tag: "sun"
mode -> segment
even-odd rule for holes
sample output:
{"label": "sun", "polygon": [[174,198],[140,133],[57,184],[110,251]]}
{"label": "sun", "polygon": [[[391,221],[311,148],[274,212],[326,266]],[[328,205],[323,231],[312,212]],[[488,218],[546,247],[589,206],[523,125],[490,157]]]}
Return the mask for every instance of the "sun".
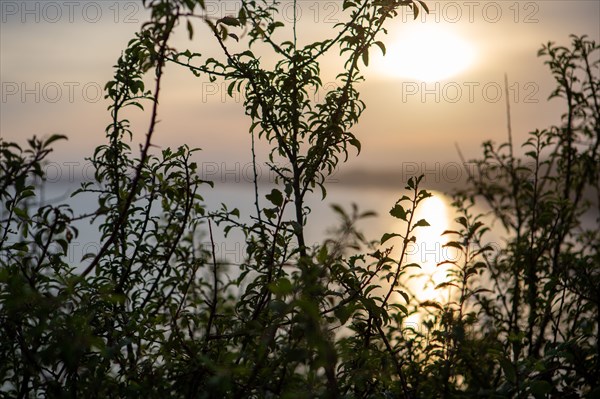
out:
{"label": "sun", "polygon": [[397,39],[388,42],[386,56],[378,59],[376,68],[384,75],[421,80],[425,82],[439,81],[450,78],[471,66],[475,59],[475,50],[473,45],[456,33],[452,26],[419,23],[421,24],[407,25],[397,33]]}

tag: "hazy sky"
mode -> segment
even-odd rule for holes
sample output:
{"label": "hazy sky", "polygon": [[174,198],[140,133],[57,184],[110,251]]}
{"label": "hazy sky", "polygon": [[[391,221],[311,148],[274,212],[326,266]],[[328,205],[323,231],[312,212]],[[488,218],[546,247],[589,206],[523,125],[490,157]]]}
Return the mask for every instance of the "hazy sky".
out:
{"label": "hazy sky", "polygon": [[[458,159],[453,143],[458,143],[467,157],[477,156],[481,142],[487,139],[502,140],[506,135],[504,73],[508,73],[514,135],[522,139],[529,130],[557,123],[563,108],[559,101],[545,102],[554,82],[536,52],[543,42],[553,41],[568,45],[568,34],[585,34],[600,42],[600,1],[563,0],[556,1],[427,1],[432,14],[414,19],[407,11],[389,24],[389,34],[384,39],[388,48],[388,57],[373,56],[366,80],[359,88],[368,108],[355,132],[363,144],[363,154],[350,160],[346,170],[396,171],[400,173],[414,167],[442,168]],[[0,77],[2,88],[0,134],[4,139],[22,142],[34,134],[62,133],[69,136],[69,142],[58,146],[54,159],[60,163],[81,163],[104,138],[104,129],[110,120],[100,90],[112,75],[112,66],[130,38],[147,16],[139,1],[1,1],[1,48]],[[183,144],[203,148],[202,161],[226,164],[229,169],[241,168],[250,160],[248,122],[244,117],[241,100],[227,98],[224,86],[197,78],[178,66],[168,65],[156,141],[161,146]],[[320,40],[331,35],[335,22],[343,20],[339,1],[307,1],[299,1],[300,41]],[[192,44],[187,41],[184,27],[176,40],[178,48],[209,54],[215,51],[214,44],[207,32],[199,29]],[[238,6],[234,1],[222,2],[206,0],[212,16],[222,16],[235,11]],[[342,60],[334,54],[323,63],[325,83],[340,70]],[[141,135],[145,132],[148,116],[139,112],[130,116]],[[283,9],[291,16],[291,2],[283,1]]]}

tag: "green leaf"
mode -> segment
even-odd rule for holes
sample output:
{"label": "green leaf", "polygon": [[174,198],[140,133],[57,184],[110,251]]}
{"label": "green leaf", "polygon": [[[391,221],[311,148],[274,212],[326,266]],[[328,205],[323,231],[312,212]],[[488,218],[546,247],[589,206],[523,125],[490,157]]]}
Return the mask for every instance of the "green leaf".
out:
{"label": "green leaf", "polygon": [[286,278],[282,278],[278,280],[269,284],[269,288],[272,293],[278,295],[286,295],[291,294],[293,290],[293,286],[290,280]]}
{"label": "green leaf", "polygon": [[434,301],[425,301],[420,303],[420,306],[427,307],[433,307],[440,310],[443,310],[443,308],[438,302]]}
{"label": "green leaf", "polygon": [[379,41],[375,42],[374,41],[374,45],[377,45],[381,50],[383,55],[385,56],[386,54],[386,48],[383,42]]}
{"label": "green leaf", "polygon": [[34,191],[30,189],[26,189],[20,193],[20,200],[21,200],[25,199],[29,197],[33,197],[35,196],[35,192]]}
{"label": "green leaf", "polygon": [[440,235],[444,235],[453,234],[460,235],[460,232],[453,230],[446,230]]}
{"label": "green leaf", "polygon": [[383,244],[390,239],[396,237],[403,237],[399,234],[395,233],[384,233],[380,241],[381,244]]}
{"label": "green leaf", "polygon": [[409,297],[407,293],[401,290],[397,290],[396,292],[397,292],[405,299],[406,303],[409,303]]}
{"label": "green leaf", "polygon": [[268,208],[264,208],[266,209],[263,209],[263,212],[268,219],[273,219],[275,218],[277,214],[276,215],[275,209]]}
{"label": "green leaf", "polygon": [[462,216],[455,219],[457,223],[461,224],[462,226],[466,228],[468,224],[467,219],[464,217]]}
{"label": "green leaf", "polygon": [[345,324],[355,311],[355,306],[351,304],[350,305],[337,307],[334,311],[335,316],[337,317],[342,325]]}
{"label": "green leaf", "polygon": [[326,263],[326,262],[328,258],[328,253],[327,248],[326,246],[322,246],[319,251],[317,255],[317,259],[319,263],[323,264]]}
{"label": "green leaf", "polygon": [[398,309],[406,315],[410,314],[409,313],[406,307],[400,304],[396,303],[390,303],[392,304],[388,304],[392,307],[394,307]]}
{"label": "green leaf", "polygon": [[514,367],[510,360],[503,356],[502,355],[499,359],[499,363],[502,368],[507,379],[507,380],[513,384],[516,382],[516,372]]}
{"label": "green leaf", "polygon": [[240,7],[240,10],[238,14],[238,19],[241,25],[245,25],[247,21],[247,18],[245,10],[243,7]]}
{"label": "green leaf", "polygon": [[193,27],[190,20],[187,20],[187,25],[186,23],[188,34],[189,39],[192,40],[194,34]]}
{"label": "green leaf", "polygon": [[13,210],[14,212],[19,218],[24,219],[28,219],[28,215],[26,210],[16,207],[14,207]]}
{"label": "green leaf", "polygon": [[68,140],[67,136],[59,134],[52,134],[44,143],[44,147],[47,147],[54,142],[60,140]]}
{"label": "green leaf", "polygon": [[451,282],[443,282],[439,284],[435,287],[436,290],[452,286],[458,288],[459,288],[455,283]]}
{"label": "green leaf", "polygon": [[95,255],[97,254],[89,252],[91,253],[87,253],[82,256],[81,261],[82,262],[86,261],[88,259],[93,259],[97,256]]}
{"label": "green leaf", "polygon": [[276,189],[272,189],[271,193],[267,195],[266,196],[267,199],[276,206],[280,207],[283,203],[283,197],[282,193],[278,190]]}
{"label": "green leaf", "polygon": [[400,204],[396,204],[390,211],[390,215],[391,215],[396,218],[406,221],[407,219],[407,215],[405,209]]}
{"label": "green leaf", "polygon": [[413,226],[416,227],[426,227],[431,225],[425,220],[425,219],[421,219]]}
{"label": "green leaf", "polygon": [[239,26],[240,24],[239,20],[237,18],[229,16],[224,16],[226,17],[221,18],[218,22],[222,23],[228,26]]}
{"label": "green leaf", "polygon": [[444,249],[446,247],[451,247],[456,248],[460,250],[462,250],[463,249],[461,244],[459,242],[455,241],[449,241],[443,245]]}
{"label": "green leaf", "polygon": [[61,248],[63,252],[63,254],[67,254],[68,248],[68,244],[67,240],[63,239],[57,239],[56,242]]}
{"label": "green leaf", "polygon": [[277,21],[269,24],[267,29],[270,31],[274,31],[275,29],[279,27],[283,27],[285,26],[283,22],[279,21]]}
{"label": "green leaf", "polygon": [[189,11],[194,11],[195,5],[196,5],[194,1],[195,0],[185,0],[184,2],[186,6],[191,10]]}
{"label": "green leaf", "polygon": [[362,59],[365,66],[368,66],[369,62],[369,56],[368,49],[364,49],[362,53]]}
{"label": "green leaf", "polygon": [[349,141],[349,143],[357,149],[358,154],[360,154],[361,150],[361,144],[359,140],[355,138],[351,138]]}

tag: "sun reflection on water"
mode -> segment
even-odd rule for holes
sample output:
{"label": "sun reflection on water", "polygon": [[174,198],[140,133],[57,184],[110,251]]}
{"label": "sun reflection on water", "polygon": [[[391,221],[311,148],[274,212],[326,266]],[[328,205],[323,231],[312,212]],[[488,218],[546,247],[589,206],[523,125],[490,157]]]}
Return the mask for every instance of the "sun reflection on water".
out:
{"label": "sun reflection on water", "polygon": [[[443,194],[434,192],[432,197],[426,199],[418,206],[414,220],[424,219],[431,225],[427,227],[420,227],[415,230],[416,242],[409,245],[407,249],[406,264],[415,263],[420,265],[420,269],[416,268],[408,269],[402,284],[411,295],[416,303],[421,303],[427,301],[433,301],[443,304],[448,302],[451,298],[452,293],[449,288],[435,289],[439,284],[448,281],[448,265],[437,265],[444,261],[450,260],[456,255],[453,249],[444,247],[444,244],[448,241],[448,237],[443,235],[444,231],[449,230],[453,216],[449,201]],[[407,327],[422,329],[421,324],[424,319],[425,312],[418,312],[409,316],[405,321]],[[405,305],[405,301],[399,293],[394,300]]]}

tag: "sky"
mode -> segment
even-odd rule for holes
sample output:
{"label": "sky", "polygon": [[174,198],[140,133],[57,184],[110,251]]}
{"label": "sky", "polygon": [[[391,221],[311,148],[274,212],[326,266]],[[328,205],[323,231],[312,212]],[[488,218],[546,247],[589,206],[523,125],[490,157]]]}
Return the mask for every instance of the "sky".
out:
{"label": "sky", "polygon": [[[468,159],[479,156],[481,143],[486,140],[503,141],[507,134],[504,75],[508,76],[514,141],[523,141],[529,131],[557,124],[564,109],[561,101],[546,102],[554,83],[537,52],[542,44],[551,41],[566,45],[570,34],[585,35],[600,42],[600,0],[502,1],[426,1],[430,9],[430,15],[421,14],[415,19],[407,9],[388,25],[388,35],[382,38],[387,48],[387,56],[372,54],[369,68],[365,70],[366,81],[357,87],[368,108],[354,131],[362,144],[362,153],[342,166],[340,174],[385,185],[388,175],[405,181],[412,174],[424,173],[431,183],[451,183],[461,179],[457,145]],[[0,78],[1,84],[0,135],[4,140],[22,143],[31,135],[66,134],[70,141],[58,145],[52,157],[55,175],[85,174],[85,160],[104,139],[104,128],[110,121],[102,91],[122,50],[148,16],[140,1],[0,1]],[[155,144],[161,147],[185,144],[203,149],[200,158],[201,170],[219,179],[233,174],[245,179],[251,157],[250,152],[249,120],[244,116],[241,98],[227,98],[226,85],[194,77],[188,70],[169,64],[166,73]],[[344,20],[340,1],[298,1],[299,41],[305,43],[331,36],[337,22]],[[194,41],[188,41],[182,26],[175,39],[176,47],[211,55],[217,50],[208,33],[199,26]],[[239,6],[235,1],[207,1],[208,14],[218,18],[235,12]],[[336,53],[323,60],[323,81],[327,85],[340,70],[342,61]],[[130,115],[139,142],[147,127],[149,115],[139,112]],[[284,18],[290,19],[293,2],[283,1],[281,7]],[[264,156],[267,147],[261,146],[258,153]]]}

